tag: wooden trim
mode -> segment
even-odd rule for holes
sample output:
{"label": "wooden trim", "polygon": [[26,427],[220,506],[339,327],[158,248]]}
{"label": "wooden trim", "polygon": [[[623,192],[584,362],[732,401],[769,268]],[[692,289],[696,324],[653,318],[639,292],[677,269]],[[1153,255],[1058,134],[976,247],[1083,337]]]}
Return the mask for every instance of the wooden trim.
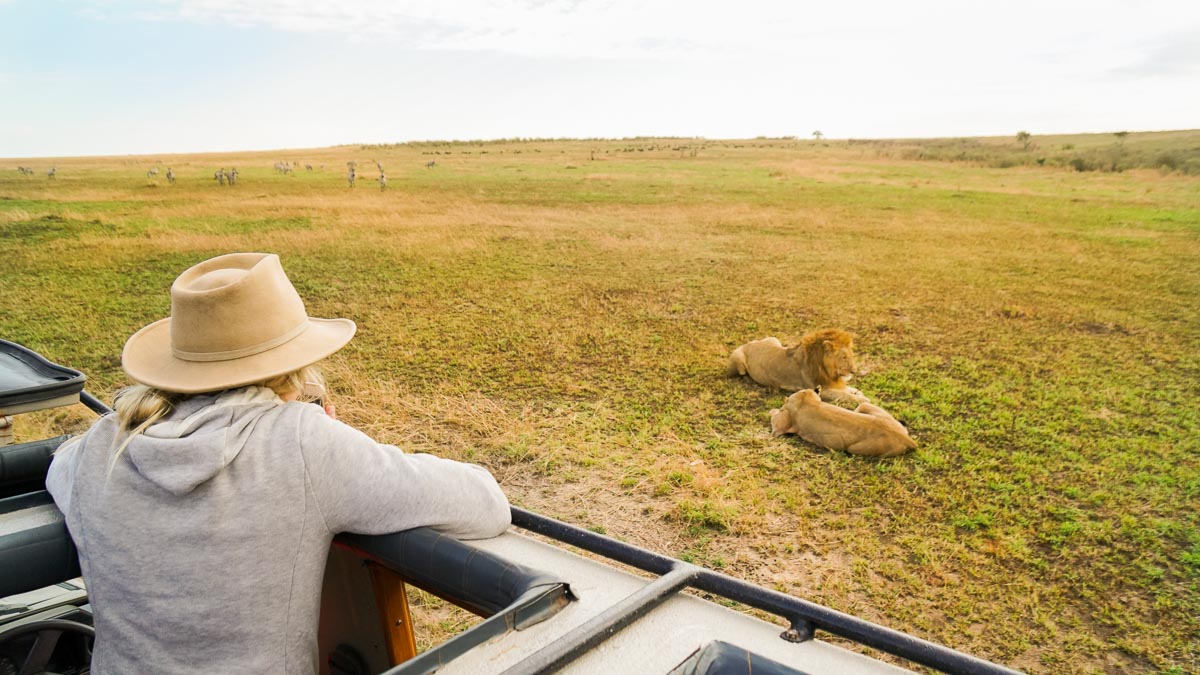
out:
{"label": "wooden trim", "polygon": [[417,652],[405,583],[397,573],[375,562],[367,562],[371,577],[391,665],[395,666],[415,656]]}

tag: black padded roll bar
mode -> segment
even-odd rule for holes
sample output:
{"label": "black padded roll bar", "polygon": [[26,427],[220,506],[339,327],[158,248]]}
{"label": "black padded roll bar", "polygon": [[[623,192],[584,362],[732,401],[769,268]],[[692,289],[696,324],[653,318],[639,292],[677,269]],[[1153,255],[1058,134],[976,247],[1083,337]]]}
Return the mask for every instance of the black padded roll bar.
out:
{"label": "black padded roll bar", "polygon": [[49,493],[41,491],[0,500],[0,597],[31,591],[81,576],[76,548],[67,530],[64,517],[55,505]]}
{"label": "black padded roll bar", "polygon": [[0,447],[0,499],[31,492],[40,491],[45,488],[45,479],[54,451],[70,436],[63,436]]}
{"label": "black padded roll bar", "polygon": [[532,589],[566,583],[563,580],[465,544],[449,536],[422,527],[397,533],[380,535],[341,534],[335,540],[335,544],[379,563],[401,575],[408,582],[481,616],[492,616]]}
{"label": "black padded roll bar", "polygon": [[347,549],[391,569],[413,585],[487,618],[483,622],[387,671],[384,675],[406,675],[431,673],[476,646],[505,633],[539,623],[555,614],[573,599],[566,582],[542,572],[510,561],[425,528],[418,528],[398,533],[375,536],[344,534],[335,538],[334,545]]}

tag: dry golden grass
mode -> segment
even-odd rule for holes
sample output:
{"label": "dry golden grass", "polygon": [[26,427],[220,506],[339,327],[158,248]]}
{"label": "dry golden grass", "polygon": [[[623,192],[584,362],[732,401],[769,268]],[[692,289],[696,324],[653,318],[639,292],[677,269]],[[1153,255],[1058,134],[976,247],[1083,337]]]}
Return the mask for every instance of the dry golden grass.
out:
{"label": "dry golden grass", "polygon": [[[899,159],[874,146],[807,142],[646,139],[334,148],[225,155],[57,160],[58,181],[0,173],[0,285],[11,302],[0,316],[0,334],[87,372],[104,398],[124,383],[117,358],[128,334],[168,312],[167,290],[176,273],[202,258],[236,249],[277,251],[315,316],[350,316],[361,326],[357,338],[328,364],[340,417],[386,443],[486,464],[520,505],[1034,672],[1190,672],[1200,667],[1200,546],[1197,395],[1200,391],[1200,180],[1155,172],[1085,173],[1034,167],[1001,168]],[[869,461],[771,437],[766,413],[785,396],[722,375],[730,348],[765,334],[791,338],[823,325],[855,332],[863,371],[854,384],[909,424],[920,448],[896,460]],[[87,415],[54,413],[21,424],[27,438],[86,423]],[[221,189],[210,176],[218,166],[238,166],[242,184]],[[155,159],[181,177],[174,187],[144,177]],[[269,168],[277,159],[326,168],[282,177]],[[351,158],[359,161],[360,185],[349,190],[341,174]],[[375,159],[388,168],[388,191],[372,183]]]}

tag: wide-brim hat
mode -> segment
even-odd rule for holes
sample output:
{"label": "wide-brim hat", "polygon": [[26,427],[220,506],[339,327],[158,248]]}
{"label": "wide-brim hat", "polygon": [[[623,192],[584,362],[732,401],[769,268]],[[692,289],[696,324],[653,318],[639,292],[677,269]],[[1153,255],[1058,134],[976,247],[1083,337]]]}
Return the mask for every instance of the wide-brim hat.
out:
{"label": "wide-brim hat", "polygon": [[129,376],[140,383],[165,391],[190,394],[222,390],[263,381],[308,366],[336,352],[353,338],[357,326],[348,319],[310,318],[299,295],[285,273],[277,255],[260,253],[233,253],[206,260],[184,271],[171,286],[171,316],[144,327],[127,340],[122,355],[122,366]]}

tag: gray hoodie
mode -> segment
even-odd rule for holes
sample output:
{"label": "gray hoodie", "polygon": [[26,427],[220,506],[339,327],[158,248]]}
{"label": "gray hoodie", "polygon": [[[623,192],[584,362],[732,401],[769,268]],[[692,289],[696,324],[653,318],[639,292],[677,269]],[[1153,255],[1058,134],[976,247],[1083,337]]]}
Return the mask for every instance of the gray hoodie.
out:
{"label": "gray hoodie", "polygon": [[117,427],[114,415],[101,418],[80,440],[55,456],[46,485],[64,515],[77,547],[97,626],[92,673],[315,673],[317,668],[317,620],[323,571],[331,539],[338,531],[378,534],[426,525],[461,539],[498,536],[510,524],[507,500],[486,469],[422,454],[406,454],[327,417],[317,405],[281,402],[268,390],[250,387],[185,400],[166,418],[133,440],[108,474]]}

